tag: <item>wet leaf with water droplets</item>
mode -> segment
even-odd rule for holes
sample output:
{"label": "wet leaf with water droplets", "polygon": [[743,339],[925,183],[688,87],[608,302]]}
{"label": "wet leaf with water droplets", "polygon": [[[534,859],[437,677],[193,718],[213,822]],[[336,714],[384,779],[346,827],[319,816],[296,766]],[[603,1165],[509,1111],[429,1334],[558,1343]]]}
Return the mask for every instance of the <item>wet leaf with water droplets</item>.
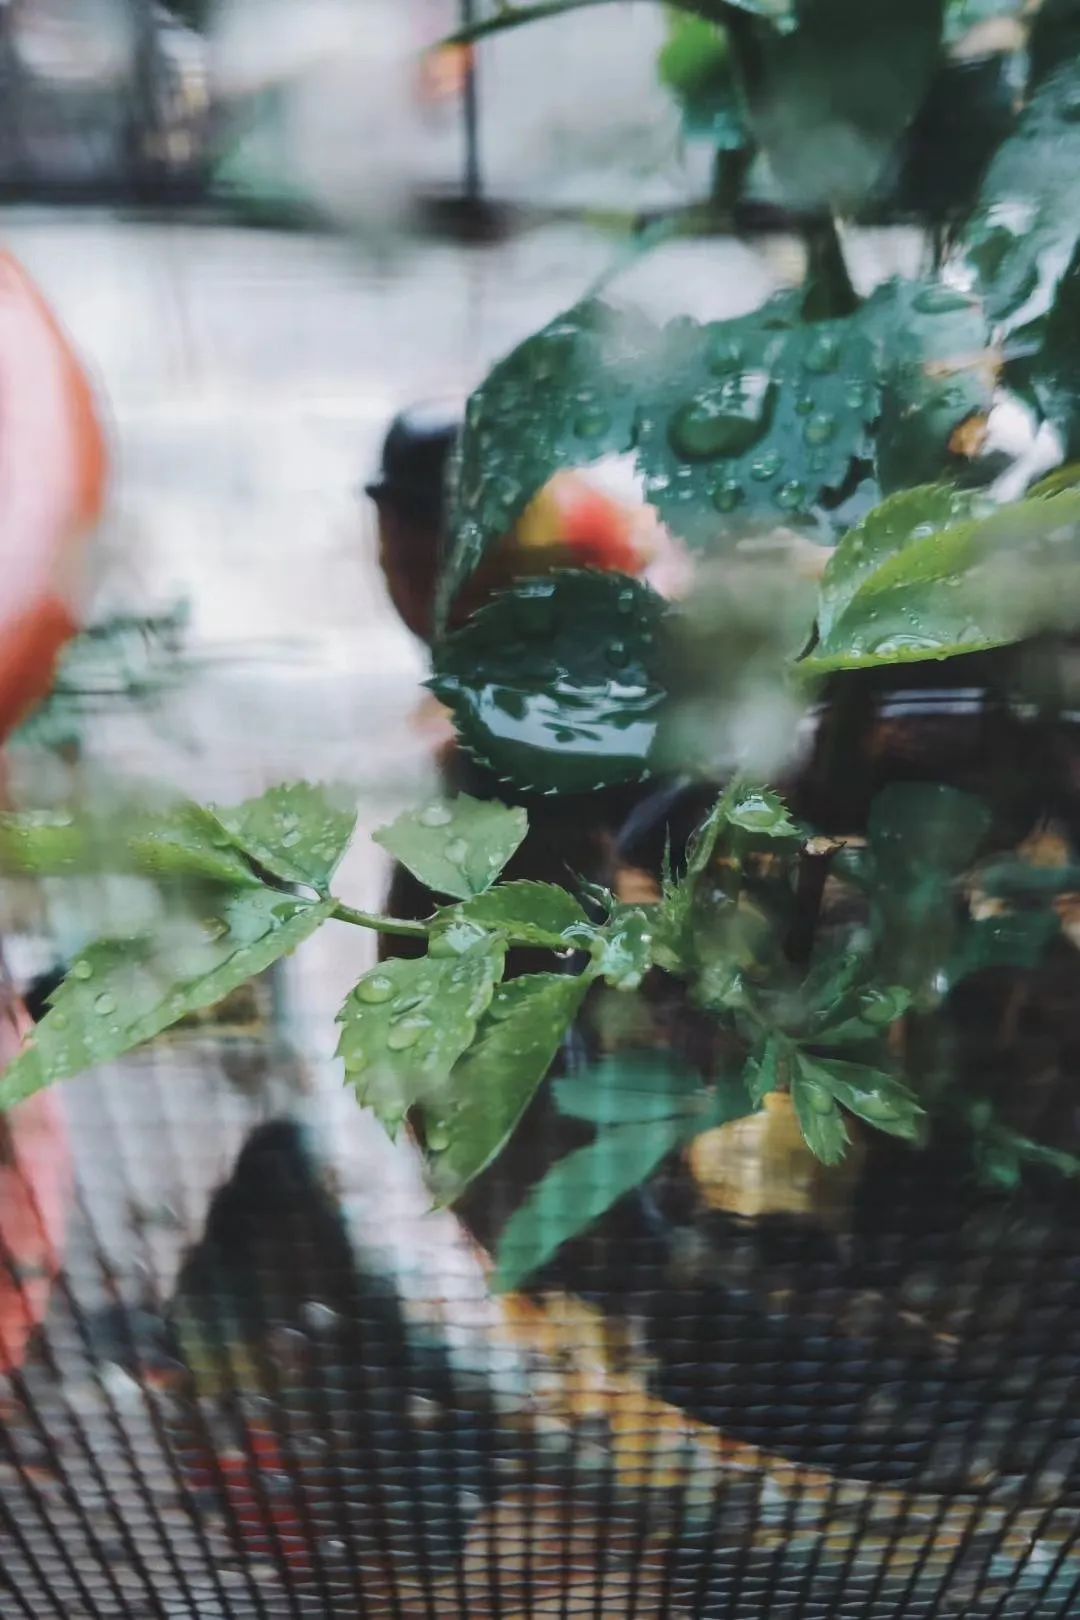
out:
{"label": "wet leaf with water droplets", "polygon": [[0,1108],[7,1108],[50,1084],[117,1057],[148,1040],[192,1012],[212,1005],[292,951],[332,914],[333,902],[305,903],[261,887],[237,891],[217,904],[228,927],[212,938],[188,918],[163,927],[155,938],[99,942],[83,953],[73,971],[50,999],[51,1010],[36,1027],[30,1043],[0,1078]]}
{"label": "wet leaf with water droplets", "polygon": [[111,795],[104,795],[85,810],[67,812],[34,812],[0,815],[0,872],[72,876],[82,873],[141,873],[163,882],[211,883],[258,886],[258,879],[209,811],[187,800],[156,806],[131,797],[115,802]]}
{"label": "wet leaf with water droplets", "polygon": [[638,460],[645,478],[647,495],[671,527],[700,549],[712,548],[754,525],[812,512],[824,492],[842,483],[854,457],[862,451],[877,402],[873,347],[854,319],[802,323],[795,298],[782,294],[749,316],[700,326],[688,321],[669,342],[663,365],[642,401],[638,429]]}
{"label": "wet leaf with water droplets", "polygon": [[645,320],[594,301],[569,309],[499,362],[471,398],[453,479],[450,552],[439,589],[443,617],[458,593],[496,542],[505,537],[538,491],[561,469],[577,467],[632,447],[634,432],[635,400],[632,383],[656,336]]}
{"label": "wet leaf with water droplets", "polygon": [[828,1058],[816,1058],[800,1051],[795,1055],[791,1095],[809,1146],[827,1164],[842,1156],[846,1134],[836,1104],[883,1132],[915,1143],[920,1138],[924,1112],[908,1087],[890,1073],[867,1065]]}
{"label": "wet leaf with water droplets", "polygon": [[264,794],[233,807],[214,807],[214,815],[236,847],[266,870],[287,883],[308,885],[324,892],[350,842],[356,822],[355,795],[348,788],[319,786],[303,782],[274,787]]}
{"label": "wet leaf with water droplets", "polygon": [[498,1156],[542,1082],[589,987],[589,975],[536,974],[520,978],[498,988],[474,1044],[457,1065],[451,1078],[452,1097],[440,1122],[446,1144],[431,1166],[430,1179],[439,1202],[450,1203]]}
{"label": "wet leaf with water droplets", "polygon": [[456,1094],[448,1079],[454,1065],[471,1044],[504,968],[505,944],[486,935],[459,955],[386,961],[360,980],[345,1002],[338,1019],[342,1029],[337,1053],[344,1061],[347,1080],[355,1086],[361,1103],[372,1107],[392,1135],[408,1111],[416,1106],[440,1119]]}
{"label": "wet leaf with water droplets", "polygon": [[525,810],[463,795],[403,813],[393,824],[375,833],[375,841],[433,891],[464,900],[488,890],[525,838],[528,824]]}
{"label": "wet leaf with water droplets", "polygon": [[[666,604],[652,590],[621,575],[569,571],[516,585],[474,615],[468,625],[437,648],[431,689],[452,709],[462,745],[496,775],[522,788],[550,792],[583,792],[647,776],[665,693],[660,683],[658,633],[667,613]],[[522,637],[518,626],[522,611],[530,612],[540,602],[551,617],[545,637]]]}
{"label": "wet leaf with water droplets", "polygon": [[574,943],[579,947],[590,931],[589,920],[578,902],[564,889],[556,885],[532,881],[516,881],[502,884],[440,915],[449,919],[458,918],[472,924],[503,933],[514,943],[565,951]]}

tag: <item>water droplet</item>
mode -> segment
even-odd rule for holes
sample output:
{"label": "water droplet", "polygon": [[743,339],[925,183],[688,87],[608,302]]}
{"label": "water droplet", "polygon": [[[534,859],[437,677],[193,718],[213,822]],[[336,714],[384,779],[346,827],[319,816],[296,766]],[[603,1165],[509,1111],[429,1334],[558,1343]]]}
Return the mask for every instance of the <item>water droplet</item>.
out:
{"label": "water droplet", "polygon": [[424,1031],[431,1027],[428,1019],[414,1018],[403,1021],[391,1028],[386,1039],[387,1047],[393,1051],[401,1051],[409,1049],[417,1043]]}
{"label": "water droplet", "polygon": [[817,374],[825,374],[835,370],[839,361],[840,347],[838,339],[831,333],[820,333],[811,343],[803,359],[803,363],[806,369]]}
{"label": "water droplet", "polygon": [[394,995],[394,985],[392,980],[384,975],[376,975],[361,980],[356,989],[356,996],[362,1001],[369,1004],[379,1004],[387,1001]]}
{"label": "water droplet", "polygon": [[93,970],[91,964],[84,959],[75,962],[72,971],[73,978],[84,981],[92,977]]}
{"label": "water droplet", "polygon": [[713,505],[720,512],[732,512],[744,498],[744,492],[741,485],[736,480],[727,480],[718,486],[713,495]]}
{"label": "water droplet", "polygon": [[301,840],[301,834],[299,830],[293,830],[284,834],[281,840],[282,847],[287,849],[295,847]]}
{"label": "water droplet", "polygon": [[830,412],[817,412],[806,422],[803,432],[806,443],[812,446],[820,446],[829,442],[836,433],[837,425],[835,417]]}
{"label": "water droplet", "polygon": [[898,1120],[901,1116],[901,1111],[893,1101],[875,1093],[864,1094],[860,1099],[859,1111],[866,1119],[884,1122]]}
{"label": "water droplet", "polygon": [[703,389],[676,412],[670,425],[669,436],[675,452],[693,462],[742,454],[761,438],[768,424],[775,390],[767,375],[761,371],[735,374],[712,388]]}
{"label": "water droplet", "polygon": [[447,845],[445,852],[447,860],[454,864],[459,865],[468,857],[468,846],[464,839],[452,839]]}
{"label": "water droplet", "polygon": [[971,307],[969,300],[958,290],[943,284],[935,284],[920,290],[913,298],[913,308],[921,313],[928,314],[948,313]]}
{"label": "water droplet", "polygon": [[802,508],[805,504],[807,497],[807,487],[796,479],[782,485],[778,491],[775,498],[778,506],[785,510],[792,511]]}
{"label": "water droplet", "polygon": [[854,410],[862,409],[867,404],[867,388],[863,383],[853,382],[848,385],[845,394],[845,400],[848,407]]}
{"label": "water droplet", "polygon": [[835,1106],[832,1096],[826,1089],[815,1081],[809,1080],[801,1080],[799,1088],[800,1095],[814,1112],[823,1115],[831,1114]]}
{"label": "water droplet", "polygon": [[616,604],[617,610],[620,615],[629,615],[634,611],[635,605],[635,593],[631,590],[627,589],[620,592]]}
{"label": "water droplet", "polygon": [[814,408],[814,402],[811,396],[802,396],[797,400],[794,408],[797,415],[806,416],[810,414]]}
{"label": "water droplet", "polygon": [[775,477],[780,470],[781,464],[781,458],[779,452],[772,450],[765,453],[753,461],[750,468],[751,477],[760,482],[766,482]]}
{"label": "water droplet", "polygon": [[113,1013],[116,1009],[116,1000],[111,994],[104,992],[95,998],[93,1005],[96,1013],[103,1016]]}
{"label": "water droplet", "polygon": [[449,1127],[445,1122],[440,1121],[429,1124],[426,1133],[426,1144],[429,1150],[436,1153],[444,1151],[450,1145],[451,1135]]}
{"label": "water droplet", "polygon": [[427,827],[438,827],[448,825],[453,818],[453,813],[447,806],[440,804],[433,804],[425,809],[420,813],[419,820],[421,824]]}
{"label": "water droplet", "polygon": [[608,432],[613,424],[610,413],[596,405],[580,412],[574,420],[573,426],[575,434],[580,438],[591,439],[599,438]]}

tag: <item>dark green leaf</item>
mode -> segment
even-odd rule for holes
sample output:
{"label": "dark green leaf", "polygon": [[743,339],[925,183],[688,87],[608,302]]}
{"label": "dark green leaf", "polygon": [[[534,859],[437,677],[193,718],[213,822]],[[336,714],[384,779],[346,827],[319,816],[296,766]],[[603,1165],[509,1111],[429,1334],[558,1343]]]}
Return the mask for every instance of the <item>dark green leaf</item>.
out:
{"label": "dark green leaf", "polygon": [[1060,932],[1059,918],[1052,909],[1035,909],[971,922],[965,930],[957,956],[947,972],[950,984],[975,972],[997,967],[1017,967],[1031,969],[1039,965],[1049,944]]}
{"label": "dark green leaf", "polygon": [[597,1219],[629,1192],[644,1182],[678,1145],[700,1129],[700,1122],[679,1118],[616,1126],[601,1132],[593,1143],[572,1153],[555,1165],[533,1190],[508,1223],[499,1242],[492,1288],[499,1293],[514,1290],[551,1258],[563,1244],[592,1226]]}
{"label": "dark green leaf", "polygon": [[[804,1110],[813,1118],[824,1119],[829,1113],[824,1100],[831,1098],[855,1115],[883,1132],[911,1141],[917,1140],[920,1134],[923,1111],[908,1088],[890,1074],[863,1064],[831,1059],[818,1059],[801,1052],[796,1059],[797,1075],[793,1088],[800,1119],[805,1131]],[[799,1106],[799,1092],[803,1093],[803,1107]],[[808,1143],[817,1151],[808,1135]],[[826,1127],[826,1138],[832,1127]]]}
{"label": "dark green leaf", "polygon": [[[890,176],[884,188],[883,206],[893,214],[917,215],[920,221],[944,223],[970,215],[980,185],[993,154],[1016,126],[1018,93],[1023,77],[1020,52],[996,51],[969,56],[966,51],[962,58],[943,61],[935,74],[924,101],[902,142],[894,179]],[[963,32],[970,26],[957,20]],[[978,8],[967,8],[969,17]]]}
{"label": "dark green leaf", "polygon": [[818,616],[819,637],[827,641],[833,626],[862,585],[883,563],[909,545],[971,518],[986,498],[975,492],[959,491],[947,486],[922,486],[897,493],[875,508],[843,538],[830,558],[822,580]]}
{"label": "dark green leaf", "polygon": [[51,999],[51,1010],[35,1029],[29,1045],[0,1078],[0,1109],[10,1107],[43,1087],[118,1056],[148,1040],[193,1011],[213,1005],[297,947],[331,915],[334,902],[306,903],[261,887],[233,892],[221,901],[216,913],[197,924],[186,918],[154,939],[105,941],[89,948],[73,965],[69,975]]}
{"label": "dark green leaf", "polygon": [[298,783],[276,787],[259,797],[234,807],[214,808],[215,817],[238,848],[267,871],[287,883],[309,885],[324,893],[349,844],[356,824],[355,796],[347,789]]}
{"label": "dark green leaf", "polygon": [[[1080,455],[1080,253],[1078,249],[1057,287],[1053,304],[1045,321],[1043,341],[1039,352],[1029,363],[1028,374],[1032,388],[1046,418],[1058,427],[1068,456]],[[1061,483],[1062,469],[1058,469],[1058,487],[1072,487]],[[1078,79],[1077,97],[1080,110],[1080,83]],[[1065,476],[1072,478],[1072,469]]]}
{"label": "dark green leaf", "polygon": [[473,1178],[497,1157],[544,1079],[591,982],[589,975],[542,974],[524,977],[499,987],[481,1024],[476,1040],[452,1073],[447,1102],[427,1140],[436,1149],[430,1173],[434,1191],[442,1204],[454,1201]]}
{"label": "dark green leaf", "polygon": [[787,206],[808,211],[825,205],[848,211],[873,189],[900,136],[919,108],[940,57],[943,17],[943,0],[877,0],[869,7],[864,0],[797,0],[795,29],[785,36],[764,28],[743,45],[743,78],[751,125]]}
{"label": "dark green leaf", "polygon": [[460,590],[496,542],[507,536],[527,505],[558,469],[581,466],[632,446],[635,406],[633,385],[655,337],[644,322],[594,301],[570,310],[522,344],[494,368],[470,400],[455,474],[451,518],[452,543],[439,591],[443,619]]}
{"label": "dark green leaf", "polygon": [[374,840],[431,890],[464,900],[488,890],[527,835],[527,812],[492,801],[481,801],[462,794],[454,799],[434,801],[419,809],[405,812],[390,826],[376,832]]}
{"label": "dark green leaf", "polygon": [[910,543],[863,580],[811,655],[799,667],[808,673],[940,659],[1014,643],[1042,632],[1074,629],[1080,618],[1075,586],[1080,548],[1080,491],[1071,490],[1002,507],[989,516],[957,524],[947,530]]}
{"label": "dark green leaf", "polygon": [[769,1036],[761,1048],[748,1058],[744,1073],[744,1081],[754,1106],[759,1108],[765,1096],[787,1086],[793,1049],[791,1043],[778,1036]]}
{"label": "dark green leaf", "polygon": [[905,986],[868,984],[863,986],[803,1032],[809,1045],[829,1047],[865,1043],[879,1039],[888,1028],[907,1011],[911,1003],[911,993]]}
{"label": "dark green leaf", "polygon": [[868,823],[868,836],[878,875],[898,889],[907,888],[914,879],[925,874],[941,879],[958,875],[970,865],[990,830],[991,816],[987,806],[977,797],[943,784],[916,782],[894,784],[882,791],[873,802]]}
{"label": "dark green leaf", "polygon": [[581,1074],[553,1082],[557,1105],[564,1114],[604,1126],[660,1120],[703,1110],[707,1095],[701,1075],[662,1053],[625,1051],[612,1055]]}
{"label": "dark green leaf", "polygon": [[494,938],[484,937],[453,957],[388,960],[364,976],[347,998],[337,1020],[343,1025],[337,1054],[344,1059],[347,1080],[355,1085],[360,1101],[374,1110],[391,1135],[395,1133],[410,1107],[418,1105],[443,1120],[455,1094],[449,1073],[475,1038],[478,1022],[487,1009],[503,970],[506,945]]}
{"label": "dark green leaf", "polygon": [[637,458],[645,478],[647,496],[674,530],[702,550],[727,544],[755,523],[772,526],[813,512],[824,492],[842,485],[853,459],[864,451],[869,424],[878,412],[874,347],[855,319],[800,323],[796,301],[785,295],[744,318],[701,325],[686,319],[670,332],[662,373],[640,405]]}
{"label": "dark green leaf", "polygon": [[1007,332],[1044,314],[1080,237],[1080,62],[1071,58],[1041,81],[1014,134],[998,151],[982,185],[978,206],[966,234],[967,257],[975,272],[990,315]]}
{"label": "dark green leaf", "polygon": [[483,765],[521,788],[553,792],[582,792],[643,778],[648,774],[664,695],[658,675],[657,634],[666,611],[664,602],[645,586],[619,575],[572,571],[518,584],[476,613],[467,626],[437,648],[432,689],[452,709],[462,743]]}
{"label": "dark green leaf", "polygon": [[864,307],[860,320],[877,345],[882,379],[881,415],[876,434],[876,472],[884,491],[930,482],[961,466],[965,458],[953,450],[955,432],[970,420],[986,417],[991,406],[998,361],[989,344],[989,326],[981,306],[970,297],[939,281],[892,281],[877,290]]}
{"label": "dark green leaf", "polygon": [[593,929],[584,911],[571,894],[556,885],[531,881],[518,881],[503,884],[452,909],[450,913],[485,928],[503,933],[515,943],[564,951],[572,944],[580,947],[588,943]]}

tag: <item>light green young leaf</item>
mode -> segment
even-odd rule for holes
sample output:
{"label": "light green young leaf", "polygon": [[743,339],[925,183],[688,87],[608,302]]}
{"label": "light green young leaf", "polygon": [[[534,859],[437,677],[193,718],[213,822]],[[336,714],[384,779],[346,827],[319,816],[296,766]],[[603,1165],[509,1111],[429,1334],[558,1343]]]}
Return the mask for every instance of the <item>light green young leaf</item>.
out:
{"label": "light green young leaf", "polygon": [[569,1026],[578,1011],[591,981],[590,975],[537,974],[517,979],[497,989],[474,1043],[453,1071],[447,1105],[428,1134],[429,1145],[440,1144],[429,1175],[439,1202],[450,1203],[495,1159],[515,1128],[548,1071]]}
{"label": "light green young leaf", "polygon": [[830,558],[821,583],[818,616],[819,637],[826,639],[835,623],[862,585],[883,563],[909,545],[971,518],[986,496],[941,485],[930,485],[905,490],[888,498],[845,535]]}
{"label": "light green young leaf", "polygon": [[504,883],[439,915],[456,916],[492,931],[503,933],[515,943],[565,951],[572,945],[581,946],[587,943],[592,929],[586,914],[573,896],[558,885],[526,880]]}
{"label": "light green young leaf", "polygon": [[533,1190],[506,1226],[498,1246],[496,1270],[491,1285],[496,1292],[518,1289],[529,1277],[555,1255],[563,1244],[586,1230],[625,1195],[644,1182],[677,1146],[701,1129],[700,1121],[677,1118],[614,1126],[601,1132],[594,1142],[559,1161]]}
{"label": "light green young leaf", "polygon": [[627,1051],[606,1058],[581,1074],[556,1080],[553,1087],[557,1105],[562,1113],[603,1126],[654,1121],[701,1112],[708,1098],[701,1075],[663,1053]]}
{"label": "light green young leaf", "polygon": [[827,1165],[837,1164],[843,1159],[850,1139],[842,1115],[830,1088],[823,1085],[813,1072],[805,1072],[802,1054],[795,1054],[791,1085],[791,1097],[804,1139],[817,1158]]}
{"label": "light green young leaf", "polygon": [[219,906],[217,915],[197,924],[186,923],[153,939],[103,941],[83,953],[53,997],[50,1011],[36,1028],[27,1047],[0,1078],[0,1108],[8,1108],[47,1085],[114,1058],[148,1040],[195,1010],[213,1005],[293,950],[332,914],[333,902],[308,903],[261,888],[233,892]]}
{"label": "light green young leaf", "polygon": [[238,848],[267,871],[287,883],[308,885],[324,893],[352,837],[357,815],[353,793],[342,787],[317,786],[303,782],[275,787],[264,794],[234,807],[214,807],[214,816]]}
{"label": "light green young leaf", "polygon": [[911,1141],[918,1140],[924,1112],[909,1089],[892,1075],[867,1065],[832,1059],[819,1059],[799,1052],[796,1062],[797,1071],[793,1091],[798,1109],[798,1092],[802,1092],[803,1104],[816,1119],[825,1119],[829,1113],[823,1099],[832,1100],[883,1132]]}
{"label": "light green young leaf", "polygon": [[597,972],[614,988],[622,990],[636,989],[652,965],[660,916],[658,907],[616,904],[605,927],[597,932],[593,944],[593,956]]}
{"label": "light green young leaf", "polygon": [[489,889],[526,836],[528,825],[526,811],[493,801],[480,801],[463,794],[451,800],[435,801],[419,809],[406,811],[392,825],[374,834],[375,841],[432,890],[464,901]]}
{"label": "light green young leaf", "polygon": [[361,1103],[371,1106],[392,1136],[410,1107],[418,1105],[444,1118],[455,1090],[447,1083],[451,1069],[474,1040],[479,1021],[487,1009],[504,967],[505,943],[487,935],[456,956],[396,960],[383,963],[364,976],[349,995],[337,1019],[343,1025],[337,1054],[344,1060],[347,1080],[355,1086]]}
{"label": "light green young leaf", "polygon": [[196,804],[183,801],[158,808],[129,802],[122,804],[105,801],[84,812],[34,812],[0,815],[0,871],[40,876],[115,873],[141,873],[163,881],[178,880],[258,887],[260,881],[212,814]]}

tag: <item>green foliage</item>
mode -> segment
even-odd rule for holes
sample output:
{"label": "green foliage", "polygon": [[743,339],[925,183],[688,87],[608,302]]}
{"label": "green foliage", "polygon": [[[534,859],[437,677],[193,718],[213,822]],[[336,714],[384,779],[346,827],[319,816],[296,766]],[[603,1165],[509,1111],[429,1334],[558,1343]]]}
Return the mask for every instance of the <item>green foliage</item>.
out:
{"label": "green foliage", "polygon": [[31,1036],[29,1044],[0,1078],[0,1108],[8,1108],[45,1087],[138,1047],[195,1010],[213,1005],[297,947],[333,913],[333,901],[304,902],[266,888],[232,890],[202,917],[182,919],[153,938],[106,940],[82,953],[51,1001],[50,1010]]}
{"label": "green foliage", "polygon": [[525,838],[528,820],[524,811],[462,795],[450,801],[436,800],[417,810],[404,812],[392,825],[376,833],[374,840],[433,891],[464,900],[487,891]]}
{"label": "green foliage", "polygon": [[1080,222],[1080,63],[1071,58],[1040,81],[1014,133],[998,150],[983,181],[977,208],[965,235],[967,257],[976,274],[990,316],[1007,330],[1044,314],[1077,244]]}
{"label": "green foliage", "polygon": [[646,587],[624,576],[571,571],[540,580],[526,580],[500,595],[437,649],[431,689],[452,709],[461,742],[475,758],[504,780],[549,792],[585,792],[617,783],[638,780],[649,773],[663,695],[658,670],[658,631],[665,614],[664,602]]}
{"label": "green foliage", "polygon": [[689,137],[707,137],[719,151],[738,151],[748,144],[749,137],[739,99],[739,89],[731,57],[729,41],[724,31],[700,16],[675,11],[670,18],[668,38],[659,58],[658,69],[661,82],[674,96],[682,110],[684,130]]}
{"label": "green foliage", "polygon": [[329,789],[302,783],[279,787],[237,807],[215,810],[215,817],[240,851],[271,875],[287,883],[310,886],[323,895],[352,838],[356,820],[355,798],[347,788]]}
{"label": "green foliage", "polygon": [[710,1097],[700,1076],[661,1052],[621,1052],[572,1077],[555,1080],[553,1088],[557,1105],[563,1114],[600,1126],[650,1122],[703,1111]]}
{"label": "green foliage", "polygon": [[[631,382],[642,366],[651,337],[649,327],[594,300],[562,314],[497,365],[469,401],[464,434],[453,482],[451,520],[453,544],[440,587],[443,613],[495,543],[507,534],[530,500],[559,468],[579,466],[630,448],[633,441],[634,399]],[[535,410],[538,395],[546,401],[542,415]]]}
{"label": "green foliage", "polygon": [[497,1156],[541,1085],[575,1015],[579,1011],[590,982],[590,975],[534,974],[499,987],[479,1028],[477,1039],[452,1076],[454,1094],[452,1108],[445,1114],[431,1171],[433,1189],[442,1202],[451,1202]]}
{"label": "green foliage", "polygon": [[697,546],[713,545],[718,535],[737,532],[751,520],[790,522],[814,510],[824,493],[841,485],[853,459],[864,451],[868,429],[878,411],[874,348],[859,324],[851,320],[803,322],[792,299],[782,296],[748,317],[702,325],[684,320],[669,337],[662,376],[642,400],[637,430],[638,460],[646,481],[646,493],[670,526]]}
{"label": "green foliage", "polygon": [[871,192],[903,131],[917,113],[940,55],[944,0],[879,0],[871,7],[859,0],[797,0],[794,28],[785,35],[762,27],[744,49],[743,77],[751,125],[765,154],[783,203],[800,211],[823,206],[850,210]]}
{"label": "green foliage", "polygon": [[[949,657],[1011,644],[1043,632],[1073,630],[1080,618],[1074,587],[1080,543],[1080,493],[1070,488],[1055,495],[1018,502],[926,534],[905,533],[898,523],[891,538],[892,551],[879,544],[879,563],[861,577],[801,667],[808,674],[848,668],[868,668]],[[842,579],[859,555],[857,533],[829,573]],[[889,522],[886,515],[878,529],[879,537]]]}
{"label": "green foliage", "polygon": [[560,951],[587,942],[594,931],[583,909],[575,898],[560,886],[530,881],[507,882],[448,910],[444,915],[448,918],[460,918],[473,925],[512,936],[517,943]]}

